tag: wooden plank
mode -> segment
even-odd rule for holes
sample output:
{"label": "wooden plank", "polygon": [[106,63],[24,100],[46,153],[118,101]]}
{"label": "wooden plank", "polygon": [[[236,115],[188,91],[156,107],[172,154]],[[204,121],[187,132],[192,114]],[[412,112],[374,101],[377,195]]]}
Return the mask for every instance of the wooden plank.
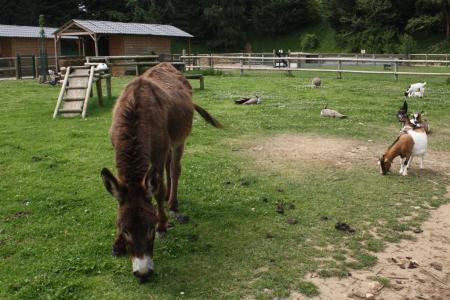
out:
{"label": "wooden plank", "polygon": [[[87,95],[90,96],[86,92],[88,84],[89,78],[89,69],[85,68],[78,68],[73,70],[71,75],[69,75],[68,86],[73,88],[67,90],[66,98],[80,99],[80,98],[84,100],[70,101],[64,102],[63,110],[83,110],[83,102]],[[79,113],[64,113],[63,117],[70,117],[79,115]],[[74,89],[73,87],[78,87]]]}
{"label": "wooden plank", "polygon": [[66,73],[63,82],[58,98],[56,106],[54,111],[53,118],[55,118],[58,113],[59,107],[61,103],[64,93],[65,93],[68,80],[68,77],[71,70],[69,66],[66,70]]}
{"label": "wooden plank", "polygon": [[90,72],[89,76],[90,75],[86,92],[86,95],[85,100],[83,105],[82,118],[86,118],[85,117],[87,110],[89,98],[92,88],[93,79],[95,71],[95,67],[93,66],[91,66]]}

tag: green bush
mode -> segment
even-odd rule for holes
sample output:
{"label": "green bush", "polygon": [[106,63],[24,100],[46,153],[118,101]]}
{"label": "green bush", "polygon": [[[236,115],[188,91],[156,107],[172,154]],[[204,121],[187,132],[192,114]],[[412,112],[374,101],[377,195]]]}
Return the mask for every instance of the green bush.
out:
{"label": "green bush", "polygon": [[414,52],[417,46],[417,42],[414,39],[414,38],[407,34],[404,34],[400,39],[400,43],[399,52],[406,55],[410,54]]}
{"label": "green bush", "polygon": [[313,34],[306,34],[301,38],[301,42],[300,45],[302,50],[313,50],[318,48],[320,43],[320,42],[316,34],[312,33]]}

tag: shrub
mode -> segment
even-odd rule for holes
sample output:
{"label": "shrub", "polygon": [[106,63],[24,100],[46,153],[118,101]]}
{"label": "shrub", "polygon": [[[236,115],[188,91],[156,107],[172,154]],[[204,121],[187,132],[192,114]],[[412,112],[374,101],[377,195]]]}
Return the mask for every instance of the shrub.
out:
{"label": "shrub", "polygon": [[413,52],[417,46],[417,44],[413,37],[407,34],[404,34],[400,39],[400,45],[399,49],[400,53],[407,55],[413,53]]}
{"label": "shrub", "polygon": [[320,42],[316,34],[312,33],[313,34],[305,34],[301,39],[301,49],[304,50],[312,50],[317,49],[320,43]]}

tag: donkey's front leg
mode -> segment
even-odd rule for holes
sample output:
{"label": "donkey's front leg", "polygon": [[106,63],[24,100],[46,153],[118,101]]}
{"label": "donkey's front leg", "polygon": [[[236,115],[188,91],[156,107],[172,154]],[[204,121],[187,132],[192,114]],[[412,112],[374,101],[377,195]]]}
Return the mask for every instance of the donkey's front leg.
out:
{"label": "donkey's front leg", "polygon": [[112,255],[115,256],[121,256],[126,255],[127,251],[126,246],[126,242],[122,234],[118,233],[117,232],[116,236],[112,249]]}
{"label": "donkey's front leg", "polygon": [[167,231],[168,225],[168,218],[166,214],[164,205],[165,203],[166,198],[165,193],[166,195],[166,190],[163,182],[161,179],[159,190],[155,197],[157,202],[158,214],[158,223],[156,227],[156,230],[159,236],[163,236],[166,231]]}

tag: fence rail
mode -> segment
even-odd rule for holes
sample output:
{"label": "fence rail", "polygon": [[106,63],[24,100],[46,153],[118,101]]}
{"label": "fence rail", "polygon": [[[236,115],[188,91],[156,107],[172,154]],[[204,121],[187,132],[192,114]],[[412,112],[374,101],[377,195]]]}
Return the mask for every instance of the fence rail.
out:
{"label": "fence rail", "polygon": [[[242,75],[247,71],[274,71],[291,72],[296,71],[319,72],[335,72],[341,78],[343,73],[372,74],[392,74],[397,80],[399,75],[445,76],[450,76],[450,70],[447,68],[450,63],[448,59],[443,60],[390,58],[363,58],[339,57],[316,57],[299,53],[290,53],[290,56],[268,56],[264,54],[257,56],[252,54],[240,55],[214,55],[210,54],[192,55],[181,56],[181,60],[186,63],[187,69],[207,69],[230,70],[239,70]],[[442,67],[443,72],[429,71],[413,71],[409,70],[399,71],[400,67],[406,67],[423,67],[438,66]],[[368,65],[378,66],[382,65],[384,70],[364,70],[363,68]],[[355,69],[347,68],[358,66],[361,68]]]}

